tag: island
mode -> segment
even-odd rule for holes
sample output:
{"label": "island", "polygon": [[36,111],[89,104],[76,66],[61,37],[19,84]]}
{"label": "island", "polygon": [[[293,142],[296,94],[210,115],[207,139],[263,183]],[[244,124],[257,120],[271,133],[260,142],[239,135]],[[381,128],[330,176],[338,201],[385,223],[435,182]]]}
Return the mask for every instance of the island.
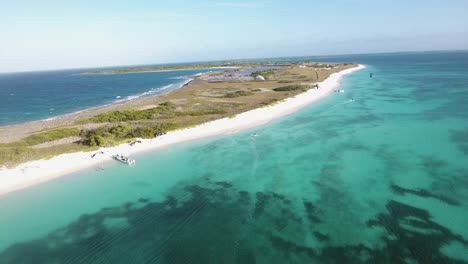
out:
{"label": "island", "polygon": [[186,70],[203,69],[220,69],[243,68],[266,67],[273,67],[290,66],[292,63],[270,62],[259,62],[237,61],[224,61],[222,62],[196,63],[182,64],[151,66],[129,67],[122,68],[104,69],[100,69],[84,73],[87,74],[119,74],[142,73],[151,72],[174,71]]}
{"label": "island", "polygon": [[[95,108],[50,119],[0,127],[0,169],[0,182],[5,174],[28,174],[30,170],[33,178],[48,178],[94,164],[108,158],[108,155],[96,155],[106,151],[131,153],[135,151],[223,133],[237,131],[259,125],[279,116],[290,113],[330,93],[338,84],[338,77],[363,67],[352,63],[309,63],[302,63],[210,64],[190,65],[190,68],[214,68],[210,72],[193,76],[180,88],[161,95],[144,97]],[[33,170],[28,162],[54,158],[61,159],[61,155],[79,155],[87,159],[86,164],[71,164],[70,158],[64,158],[69,164],[60,169],[54,170],[58,162],[49,161],[50,167],[35,165],[42,168],[42,173],[38,173],[39,169]],[[132,68],[86,73],[90,74],[110,74],[133,73],[170,69],[166,67],[156,68]],[[169,70],[185,69],[178,66]]]}

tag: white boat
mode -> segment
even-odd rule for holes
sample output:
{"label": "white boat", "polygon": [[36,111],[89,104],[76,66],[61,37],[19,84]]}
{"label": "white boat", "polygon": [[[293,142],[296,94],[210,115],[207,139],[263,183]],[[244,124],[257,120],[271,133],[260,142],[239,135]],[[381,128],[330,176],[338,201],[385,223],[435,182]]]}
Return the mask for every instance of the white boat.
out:
{"label": "white boat", "polygon": [[116,154],[111,157],[116,160],[126,164],[130,166],[135,165],[135,160],[131,159],[128,157],[121,154]]}

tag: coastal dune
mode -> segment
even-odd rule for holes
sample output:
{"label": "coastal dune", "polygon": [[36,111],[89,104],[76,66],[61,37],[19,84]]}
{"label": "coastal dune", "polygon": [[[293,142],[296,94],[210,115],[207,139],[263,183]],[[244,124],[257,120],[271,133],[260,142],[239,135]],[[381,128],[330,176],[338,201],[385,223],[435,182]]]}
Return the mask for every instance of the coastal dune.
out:
{"label": "coastal dune", "polygon": [[80,152],[68,154],[63,154],[47,160],[40,160],[28,162],[11,169],[4,168],[0,170],[0,195],[1,195],[48,181],[61,176],[65,175],[106,162],[110,162],[112,154],[122,153],[128,155],[163,147],[170,145],[208,137],[233,133],[258,126],[266,123],[274,119],[293,113],[304,107],[325,97],[338,87],[341,78],[345,75],[364,68],[363,64],[356,67],[348,69],[332,74],[324,81],[319,83],[320,89],[311,89],[294,97],[288,98],[276,104],[269,106],[252,110],[239,114],[232,118],[225,118],[205,123],[192,128],[183,129],[170,132],[155,139],[143,139],[142,143],[131,146],[128,144],[123,144],[118,146],[99,149],[104,154],[98,154],[91,158],[92,152]]}

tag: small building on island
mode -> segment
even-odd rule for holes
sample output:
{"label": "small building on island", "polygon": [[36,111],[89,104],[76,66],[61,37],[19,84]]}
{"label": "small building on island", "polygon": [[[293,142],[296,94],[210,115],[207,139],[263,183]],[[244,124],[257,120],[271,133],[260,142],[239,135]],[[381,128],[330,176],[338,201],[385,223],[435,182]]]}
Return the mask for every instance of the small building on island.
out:
{"label": "small building on island", "polygon": [[255,78],[256,81],[265,81],[265,78],[261,75],[257,75]]}

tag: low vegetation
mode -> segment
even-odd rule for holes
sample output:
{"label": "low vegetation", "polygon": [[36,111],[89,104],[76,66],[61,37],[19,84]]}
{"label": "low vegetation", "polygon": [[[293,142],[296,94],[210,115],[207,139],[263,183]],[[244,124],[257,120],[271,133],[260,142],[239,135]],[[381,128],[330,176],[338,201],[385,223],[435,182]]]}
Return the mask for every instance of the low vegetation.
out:
{"label": "low vegetation", "polygon": [[[59,154],[81,151],[91,151],[95,150],[99,147],[109,147],[130,141],[136,138],[153,138],[157,133],[171,131],[180,127],[172,123],[158,123],[145,126],[134,126],[127,124],[122,124],[102,127],[90,130],[81,130],[77,128],[63,128],[40,133],[26,138],[20,141],[6,144],[0,144],[0,165],[13,166],[17,164],[31,160],[50,158]],[[82,139],[77,143],[64,144],[40,149],[32,148],[31,146],[71,136],[80,136]]]}
{"label": "low vegetation", "polygon": [[197,116],[212,115],[223,114],[227,113],[225,110],[221,109],[209,109],[207,110],[192,111],[176,112],[177,117],[178,116]]}
{"label": "low vegetation", "polygon": [[130,125],[124,124],[120,124],[116,126],[104,127],[99,128],[91,130],[83,130],[80,135],[83,139],[82,138],[81,144],[92,147],[96,146],[103,147],[113,146],[135,138],[151,138],[155,137],[155,134],[161,132],[165,132],[179,128],[176,124],[168,123],[160,123],[148,126],[140,127],[134,127]]}
{"label": "low vegetation", "polygon": [[47,142],[78,135],[82,131],[78,128],[60,128],[58,129],[50,130],[45,132],[41,132],[27,137],[19,141],[11,143],[0,143],[0,147],[25,146],[32,146]]}
{"label": "low vegetation", "polygon": [[266,106],[274,105],[275,104],[281,101],[282,100],[275,99],[272,99],[265,101],[260,104],[265,107]]}
{"label": "low vegetation", "polygon": [[286,91],[305,91],[309,88],[308,87],[307,85],[288,85],[290,86],[286,86],[275,88],[274,87],[273,91],[281,92]]}
{"label": "low vegetation", "polygon": [[245,90],[238,90],[240,91],[231,92],[224,95],[225,98],[234,98],[244,96],[248,96],[253,94],[253,92]]}
{"label": "low vegetation", "polygon": [[69,144],[59,145],[41,149],[37,149],[24,146],[4,147],[0,148],[0,167],[3,166],[12,167],[21,163],[33,160],[44,159],[51,158],[60,154],[66,153],[70,153],[82,151],[92,151],[96,149],[91,147],[73,143]]}
{"label": "low vegetation", "polygon": [[171,112],[176,108],[169,102],[165,102],[156,107],[144,110],[129,110],[131,109],[123,110],[113,111],[100,114],[90,118],[78,120],[77,122],[78,124],[89,123],[104,123],[111,122],[109,123],[132,121],[148,119],[153,119],[156,115]]}
{"label": "low vegetation", "polygon": [[94,123],[115,123],[135,121],[148,120],[162,119],[173,118],[179,116],[200,116],[207,115],[222,114],[226,113],[226,110],[214,108],[194,111],[176,111],[176,107],[170,102],[165,102],[156,107],[148,109],[142,110],[135,110],[131,109],[114,111],[103,113],[90,118],[82,119],[77,121],[77,124]]}

